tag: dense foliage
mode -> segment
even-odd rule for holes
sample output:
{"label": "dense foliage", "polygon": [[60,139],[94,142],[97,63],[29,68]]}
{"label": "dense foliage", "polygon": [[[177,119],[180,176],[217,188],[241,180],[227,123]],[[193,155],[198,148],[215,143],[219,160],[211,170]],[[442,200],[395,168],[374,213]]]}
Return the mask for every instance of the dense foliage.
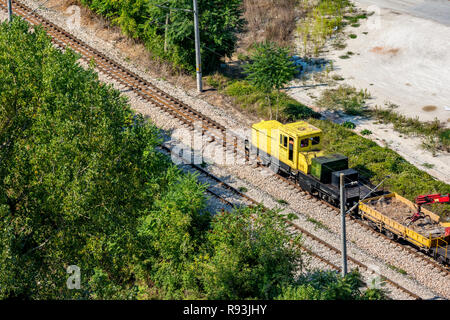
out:
{"label": "dense foliage", "polygon": [[[0,282],[0,297],[54,298],[75,297],[115,297],[126,298],[135,296],[140,282],[145,286],[150,273],[158,283],[167,274],[161,265],[168,269],[175,269],[182,263],[183,257],[196,247],[200,230],[205,227],[202,211],[204,204],[203,187],[191,176],[182,175],[168,160],[155,150],[159,142],[156,128],[145,123],[141,116],[135,116],[118,91],[99,82],[93,70],[83,70],[76,62],[78,58],[70,49],[63,53],[53,48],[50,40],[42,29],[38,28],[32,33],[28,32],[28,25],[17,19],[12,25],[0,24]],[[67,265],[77,265],[81,270],[83,291],[66,289]],[[157,244],[170,236],[173,249]],[[162,236],[150,244],[143,240],[155,234]],[[151,232],[144,233],[149,222],[155,226]],[[167,223],[171,218],[178,223]]]}
{"label": "dense foliage", "polygon": [[[193,10],[193,0],[150,0],[146,1],[136,0],[117,1],[113,0],[81,0],[82,4],[86,5],[95,12],[109,19],[114,23],[120,26],[123,32],[132,37],[142,40],[151,53],[158,57],[169,60],[177,66],[191,71],[195,70],[194,24],[193,13],[182,9]],[[241,31],[244,23],[241,17],[241,8],[242,0],[198,0],[199,14],[199,25],[201,44],[203,71],[207,72],[216,69],[223,57],[230,56],[235,50],[237,39],[236,33]],[[168,18],[167,31],[166,30],[166,18]],[[164,51],[165,42],[168,43]]]}

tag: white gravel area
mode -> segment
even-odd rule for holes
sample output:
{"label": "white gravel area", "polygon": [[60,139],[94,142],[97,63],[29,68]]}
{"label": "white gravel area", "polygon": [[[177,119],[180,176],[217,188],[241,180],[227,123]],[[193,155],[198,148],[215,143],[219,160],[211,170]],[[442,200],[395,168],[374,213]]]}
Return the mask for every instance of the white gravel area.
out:
{"label": "white gravel area", "polygon": [[[299,219],[294,221],[310,232],[339,248],[340,244],[339,234],[335,227],[337,217],[329,208],[322,205],[314,199],[307,199],[308,197],[299,196],[296,190],[280,187],[280,183],[273,181],[270,175],[263,175],[265,169],[255,169],[248,165],[229,166],[225,168],[215,165],[210,165],[206,168],[211,172],[236,188],[243,187],[247,188],[249,196],[262,203],[269,208],[281,207],[286,212],[295,212],[299,214]],[[360,230],[348,224],[349,235],[348,254],[367,265],[372,265],[382,274],[426,299],[431,299],[439,296],[450,297],[450,286],[449,279],[436,274],[436,270],[431,270],[426,266],[421,266],[407,255],[400,252],[396,252],[380,239]],[[163,90],[227,127],[248,129],[248,122],[243,118],[238,120],[232,115],[205,102],[196,98],[196,92],[190,92],[186,93],[180,88],[175,87],[163,81],[149,78],[145,72],[129,64],[113,46],[92,36],[87,29],[73,30],[73,34],[96,48],[102,48],[101,51],[159,87]],[[130,103],[134,110],[143,114],[153,121],[155,125],[168,132],[183,127],[181,122],[165,114],[155,107],[151,106],[132,92],[112,81],[100,73],[99,79],[112,84],[128,97]],[[58,12],[36,10],[42,15],[63,27],[65,22]],[[387,266],[386,262],[407,271],[407,276],[403,275],[393,270]],[[328,229],[322,229],[312,222],[308,221],[308,217],[312,217],[326,225]],[[407,299],[400,293],[396,294],[393,288],[393,299]],[[36,2],[28,0],[23,2],[34,9]],[[277,199],[282,199],[288,202],[286,206],[280,205]],[[5,15],[2,11],[3,19]]]}
{"label": "white gravel area", "polygon": [[[344,29],[347,47],[341,50],[334,50],[330,40],[319,57],[332,62],[334,70],[328,76],[341,76],[343,81],[335,81],[335,85],[346,84],[362,90],[367,89],[372,98],[367,101],[368,106],[386,108],[386,103],[395,103],[398,107],[395,111],[408,117],[417,118],[421,121],[432,121],[437,118],[445,127],[450,128],[450,92],[447,87],[450,80],[450,43],[449,39],[450,29],[450,1],[434,1],[412,0],[390,1],[354,0],[358,8],[376,13],[367,19],[359,21],[360,27],[348,26]],[[423,138],[410,135],[403,135],[394,130],[391,125],[378,124],[378,121],[354,118],[357,133],[366,129],[372,132],[368,138],[383,146],[388,146],[417,167],[443,182],[450,183],[450,152],[437,152],[436,155],[422,147]],[[303,82],[296,79],[289,86],[286,92],[295,99],[309,106],[315,106],[315,101],[325,89],[335,88],[324,81],[316,81],[312,79]],[[445,12],[447,25],[433,21],[432,16],[436,17]],[[330,120],[340,123],[348,119],[338,118],[331,114],[325,114]],[[341,59],[348,52],[354,53],[347,59]],[[355,39],[350,39],[349,34],[357,35]],[[296,45],[302,46],[299,40]],[[447,8],[446,12],[439,8]]]}

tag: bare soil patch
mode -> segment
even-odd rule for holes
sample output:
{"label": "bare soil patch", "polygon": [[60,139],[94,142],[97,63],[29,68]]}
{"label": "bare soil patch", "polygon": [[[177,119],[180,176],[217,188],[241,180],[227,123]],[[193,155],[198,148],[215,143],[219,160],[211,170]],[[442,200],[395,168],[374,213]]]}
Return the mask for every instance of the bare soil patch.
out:
{"label": "bare soil patch", "polygon": [[397,55],[400,50],[399,48],[386,48],[379,46],[375,46],[377,47],[373,47],[370,51],[371,52],[385,55],[389,55],[393,56]]}
{"label": "bare soil patch", "polygon": [[432,105],[427,105],[429,106],[425,106],[421,109],[427,112],[431,112],[437,110],[437,107]]}

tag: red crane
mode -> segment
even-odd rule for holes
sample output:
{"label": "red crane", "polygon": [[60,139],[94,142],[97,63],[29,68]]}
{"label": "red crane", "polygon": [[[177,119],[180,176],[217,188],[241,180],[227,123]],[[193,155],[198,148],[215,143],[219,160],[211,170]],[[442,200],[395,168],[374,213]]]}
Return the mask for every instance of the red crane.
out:
{"label": "red crane", "polygon": [[415,202],[417,204],[418,208],[418,212],[416,212],[412,217],[408,218],[408,219],[412,220],[408,223],[408,226],[412,223],[420,219],[425,217],[421,211],[421,206],[426,204],[439,203],[450,203],[450,193],[445,195],[439,194],[425,195],[421,195],[416,197]]}

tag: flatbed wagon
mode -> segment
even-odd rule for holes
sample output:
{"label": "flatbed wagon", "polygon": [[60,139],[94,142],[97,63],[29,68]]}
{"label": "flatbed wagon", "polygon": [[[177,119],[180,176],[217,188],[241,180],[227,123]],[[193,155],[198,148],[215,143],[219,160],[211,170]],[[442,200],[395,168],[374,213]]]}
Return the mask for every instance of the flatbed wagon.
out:
{"label": "flatbed wagon", "polygon": [[396,193],[392,193],[366,199],[359,202],[358,209],[360,215],[363,219],[368,221],[370,226],[385,234],[392,239],[402,239],[410,243],[429,254],[442,263],[450,264],[449,248],[450,236],[450,223],[444,223],[440,221],[440,217],[434,213],[424,208],[422,210],[425,216],[425,218],[408,225],[408,215],[413,214],[416,208],[414,203]]}

